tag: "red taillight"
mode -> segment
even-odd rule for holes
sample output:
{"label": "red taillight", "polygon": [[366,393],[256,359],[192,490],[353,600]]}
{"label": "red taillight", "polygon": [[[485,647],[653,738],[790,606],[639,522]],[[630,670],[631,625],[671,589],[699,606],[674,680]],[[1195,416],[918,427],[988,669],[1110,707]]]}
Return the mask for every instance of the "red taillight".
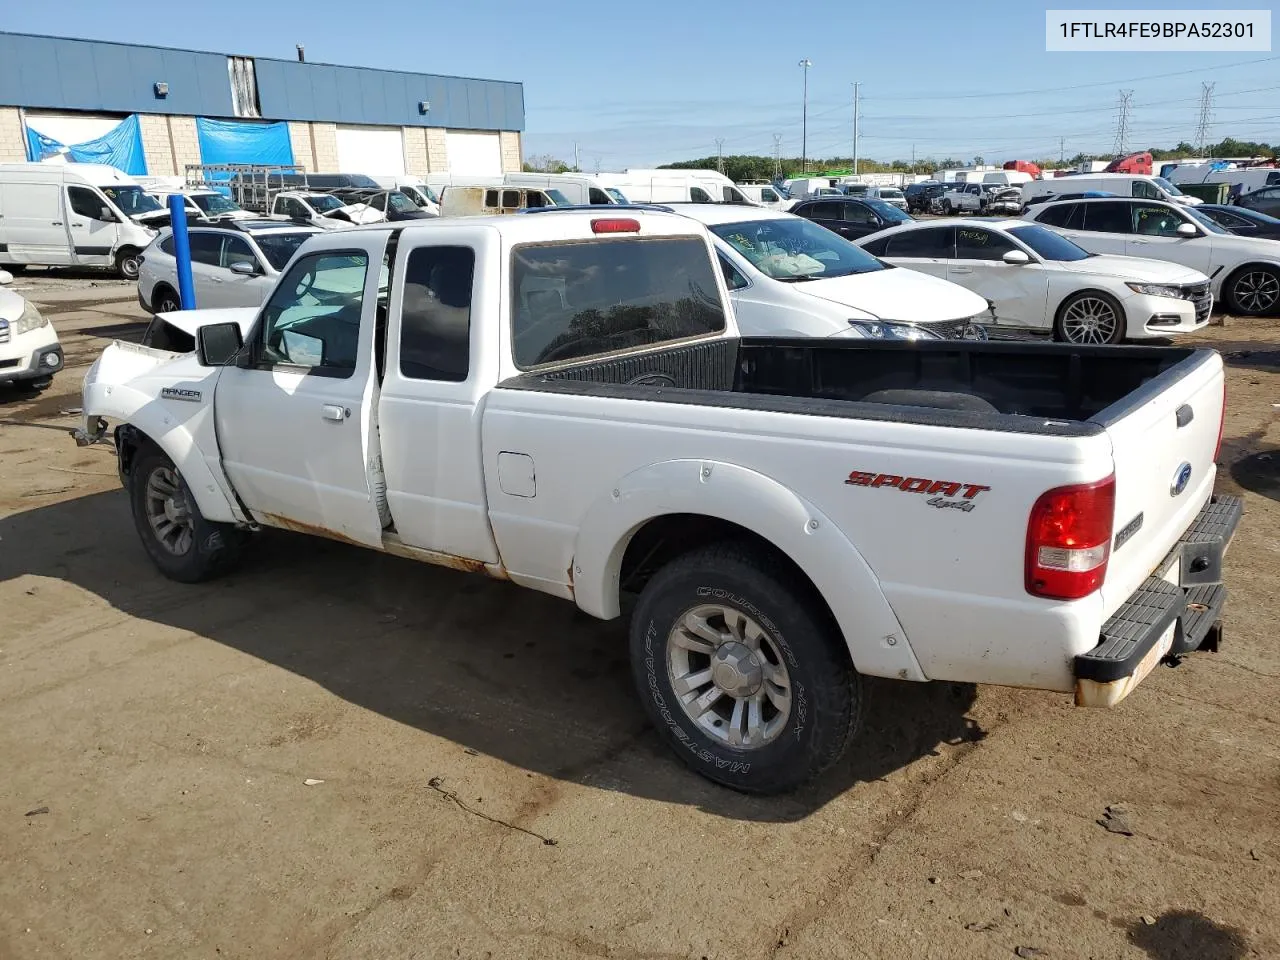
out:
{"label": "red taillight", "polygon": [[1115,474],[1101,481],[1055,488],[1041,495],[1031,511],[1028,526],[1025,566],[1025,590],[1034,595],[1051,599],[1071,600],[1088,596],[1101,586],[1106,574],[1115,509]]}
{"label": "red taillight", "polygon": [[1217,463],[1221,449],[1225,424],[1225,418],[1227,399],[1227,388],[1224,371],[1224,375],[1220,421],[1218,435],[1213,458],[1214,463]]}
{"label": "red taillight", "polygon": [[591,223],[594,234],[629,233],[639,232],[640,224],[638,220],[627,218],[613,218],[609,219],[594,219]]}

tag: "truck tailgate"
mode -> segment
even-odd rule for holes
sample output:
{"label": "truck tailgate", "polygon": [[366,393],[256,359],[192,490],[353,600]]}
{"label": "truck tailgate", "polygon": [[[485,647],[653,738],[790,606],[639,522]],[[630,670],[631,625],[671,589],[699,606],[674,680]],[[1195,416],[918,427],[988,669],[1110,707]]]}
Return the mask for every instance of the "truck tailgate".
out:
{"label": "truck tailgate", "polygon": [[1220,434],[1224,397],[1224,371],[1220,356],[1214,352],[1180,376],[1172,369],[1158,379],[1177,378],[1153,394],[1148,386],[1140,389],[1132,402],[1122,402],[1099,414],[1112,441],[1116,486],[1116,500],[1111,558],[1102,591],[1105,613],[1110,615],[1153,573],[1191,523],[1212,492],[1216,471],[1214,457]]}

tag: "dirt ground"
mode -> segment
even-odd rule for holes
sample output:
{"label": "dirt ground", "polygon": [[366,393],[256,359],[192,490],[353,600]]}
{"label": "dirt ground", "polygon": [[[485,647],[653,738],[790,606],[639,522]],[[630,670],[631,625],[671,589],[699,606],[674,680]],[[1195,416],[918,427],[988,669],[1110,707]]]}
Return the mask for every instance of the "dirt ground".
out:
{"label": "dirt ground", "polygon": [[[1231,592],[1223,650],[1159,670],[1116,710],[1079,711],[1062,695],[960,685],[875,683],[863,738],[840,768],[806,793],[779,799],[746,799],[689,774],[648,729],[630,685],[622,624],[593,622],[568,604],[504,584],[291,535],[265,534],[235,576],[198,588],[165,581],[144,557],[107,447],[78,449],[69,438],[82,372],[111,338],[139,336],[142,317],[129,284],[33,274],[15,280],[55,321],[69,366],[39,398],[0,394],[0,958],[612,958],[1097,958],[1216,960],[1280,956],[1280,503],[1280,321],[1228,320],[1199,338],[1227,355],[1230,398],[1220,489],[1245,493],[1247,514],[1226,562]],[[1108,806],[1124,806],[1131,836],[1098,825]]]}

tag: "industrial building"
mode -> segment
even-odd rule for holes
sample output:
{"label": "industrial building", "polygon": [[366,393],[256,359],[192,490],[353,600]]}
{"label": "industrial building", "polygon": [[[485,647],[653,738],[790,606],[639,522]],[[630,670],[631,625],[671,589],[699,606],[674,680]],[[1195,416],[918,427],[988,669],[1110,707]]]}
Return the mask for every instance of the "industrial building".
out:
{"label": "industrial building", "polygon": [[522,169],[523,87],[518,83],[305,62],[301,46],[296,61],[0,32],[0,162],[54,159],[109,163],[135,175],[182,176],[188,163],[290,163],[307,170],[389,175],[465,174],[492,175]]}

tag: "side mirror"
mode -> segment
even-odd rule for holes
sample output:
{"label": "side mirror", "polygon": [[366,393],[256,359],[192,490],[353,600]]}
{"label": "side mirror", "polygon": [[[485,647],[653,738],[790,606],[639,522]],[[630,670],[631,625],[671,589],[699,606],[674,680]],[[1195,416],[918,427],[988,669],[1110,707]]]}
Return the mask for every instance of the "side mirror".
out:
{"label": "side mirror", "polygon": [[98,220],[102,222],[116,222],[117,220],[116,216],[110,208],[104,205],[99,208],[99,213]]}
{"label": "side mirror", "polygon": [[1177,234],[1184,237],[1193,237],[1198,236],[1200,232],[1195,225],[1184,221],[1176,229]]}
{"label": "side mirror", "polygon": [[1017,266],[1029,264],[1030,260],[1030,256],[1024,251],[1016,249],[1004,252],[1002,259],[1004,263]]}
{"label": "side mirror", "polygon": [[245,260],[232,261],[229,268],[232,273],[244,276],[252,276],[257,275],[258,271],[256,264]]}
{"label": "side mirror", "polygon": [[196,333],[198,362],[203,366],[215,367],[225,365],[240,352],[243,346],[243,337],[239,324],[234,322],[223,322],[200,327]]}

